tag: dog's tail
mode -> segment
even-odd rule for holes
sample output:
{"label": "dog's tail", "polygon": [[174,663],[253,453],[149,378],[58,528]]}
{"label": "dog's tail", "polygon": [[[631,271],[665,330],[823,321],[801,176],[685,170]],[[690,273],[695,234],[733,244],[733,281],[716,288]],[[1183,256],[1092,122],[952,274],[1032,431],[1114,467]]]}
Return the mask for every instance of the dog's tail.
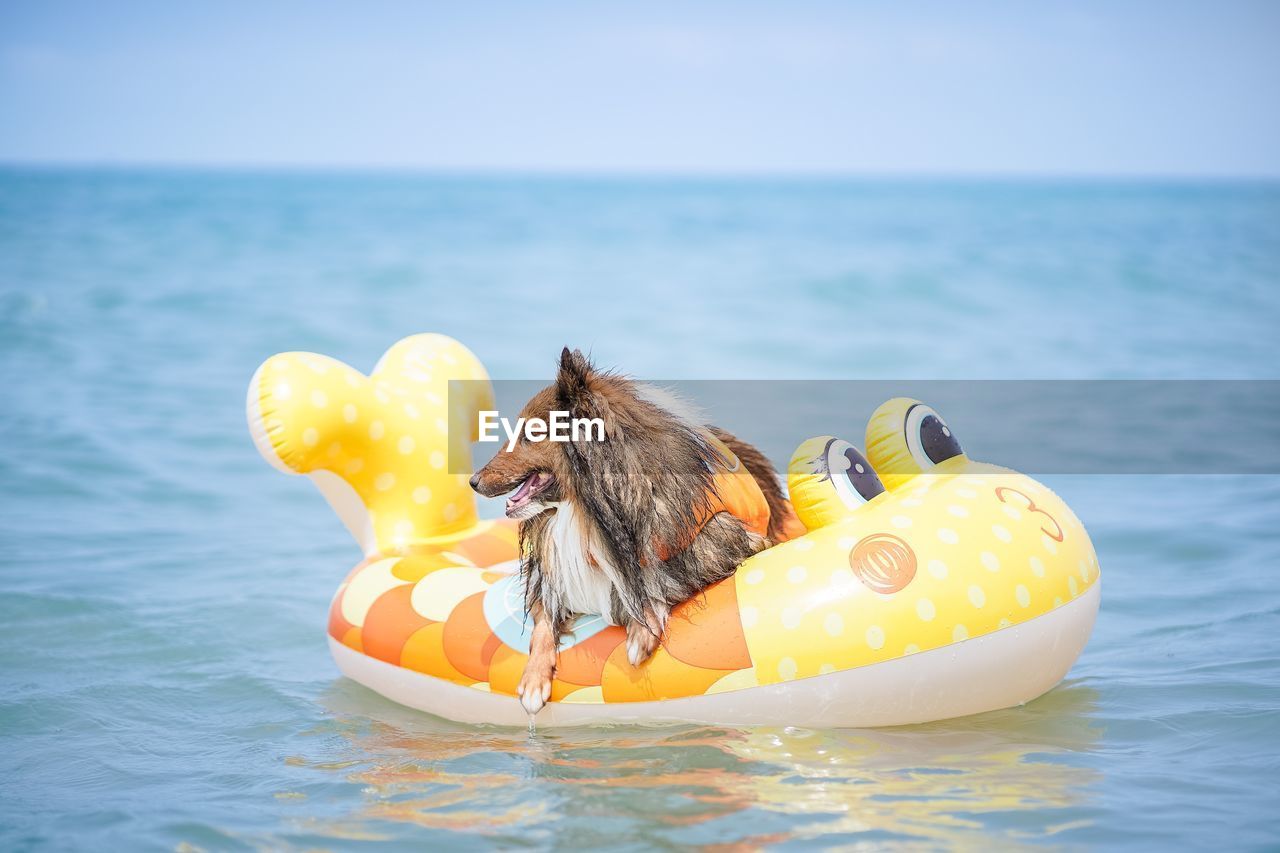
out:
{"label": "dog's tail", "polygon": [[712,433],[735,454],[760,487],[770,511],[770,516],[767,535],[771,546],[805,532],[790,503],[784,495],[781,483],[770,462],[757,448],[720,428],[711,426]]}

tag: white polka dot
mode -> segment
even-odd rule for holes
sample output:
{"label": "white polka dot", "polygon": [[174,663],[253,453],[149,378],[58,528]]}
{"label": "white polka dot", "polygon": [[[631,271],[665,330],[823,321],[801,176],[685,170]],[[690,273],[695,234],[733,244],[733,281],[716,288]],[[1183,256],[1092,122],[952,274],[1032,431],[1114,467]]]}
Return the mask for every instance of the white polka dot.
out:
{"label": "white polka dot", "polygon": [[810,538],[800,538],[792,541],[792,549],[799,552],[806,552],[811,550],[815,547],[815,543]]}
{"label": "white polka dot", "polygon": [[283,358],[277,358],[272,361],[273,368],[277,371],[286,371],[289,369],[290,365],[288,360]]}
{"label": "white polka dot", "polygon": [[404,410],[406,415],[412,419],[419,419],[419,411],[415,405],[411,403],[404,403]]}
{"label": "white polka dot", "polygon": [[931,575],[938,579],[945,579],[948,575],[948,568],[946,564],[940,560],[932,559],[927,565],[927,569]]}
{"label": "white polka dot", "polygon": [[917,601],[916,610],[918,617],[923,621],[932,621],[936,615],[936,607],[930,599],[926,598],[922,598]]}
{"label": "white polka dot", "polygon": [[913,522],[910,517],[902,515],[895,515],[890,520],[891,524],[900,529],[910,528],[912,526]]}
{"label": "white polka dot", "polygon": [[401,454],[407,455],[413,452],[415,448],[415,441],[411,436],[405,435],[400,438],[398,442],[398,449]]}
{"label": "white polka dot", "polygon": [[865,637],[867,644],[871,649],[876,650],[882,649],[885,643],[885,635],[883,630],[880,626],[872,625],[866,629]]}
{"label": "white polka dot", "polygon": [[865,467],[860,463],[855,463],[855,471],[859,474],[865,473]]}
{"label": "white polka dot", "polygon": [[382,389],[380,388],[375,390],[375,397],[380,403],[387,404],[390,400],[390,396]]}
{"label": "white polka dot", "polygon": [[980,561],[984,568],[992,572],[1000,571],[1000,563],[999,558],[993,552],[987,551],[983,551],[980,555]]}
{"label": "white polka dot", "polygon": [[917,653],[920,651],[920,647],[916,644],[908,644],[904,649],[904,655],[912,655]]}
{"label": "white polka dot", "polygon": [[286,382],[279,382],[274,389],[274,396],[281,400],[288,400],[291,396],[291,386]]}
{"label": "white polka dot", "polygon": [[431,452],[429,459],[431,467],[437,469],[443,468],[445,464],[445,457],[444,453],[438,450],[436,450]]}
{"label": "white polka dot", "polygon": [[409,520],[399,520],[394,526],[394,532],[397,537],[404,538],[408,538],[413,535],[414,527],[413,522]]}
{"label": "white polka dot", "polygon": [[1087,583],[1089,580],[1089,568],[1083,559],[1078,562],[1078,568],[1082,581]]}
{"label": "white polka dot", "polygon": [[1047,535],[1043,535],[1042,538],[1042,544],[1046,551],[1051,555],[1056,555],[1057,551],[1057,545],[1056,541]]}
{"label": "white polka dot", "polygon": [[1072,597],[1078,596],[1078,584],[1075,576],[1068,576],[1068,584]]}
{"label": "white polka dot", "polygon": [[798,668],[795,660],[789,657],[784,657],[778,663],[777,667],[780,678],[785,681],[795,680]]}
{"label": "white polka dot", "polygon": [[441,418],[437,418],[434,424],[437,431],[442,434],[447,435],[448,430],[446,421]]}
{"label": "white polka dot", "polygon": [[396,479],[394,473],[388,472],[384,472],[376,477],[374,485],[378,491],[388,491],[394,486]]}
{"label": "white polka dot", "polygon": [[352,388],[359,388],[362,377],[358,374],[354,372],[347,372],[344,376],[347,384]]}
{"label": "white polka dot", "polygon": [[1043,578],[1045,575],[1045,568],[1043,563],[1036,555],[1029,558],[1029,563],[1032,573],[1039,577]]}
{"label": "white polka dot", "polygon": [[1015,521],[1022,519],[1022,512],[1012,505],[1004,504],[1002,506],[1002,510],[1006,516]]}
{"label": "white polka dot", "polygon": [[1054,608],[1060,607],[1063,603],[1062,597],[1055,597],[1054,602]]}
{"label": "white polka dot", "polygon": [[962,624],[958,624],[954,627],[952,636],[953,642],[959,642],[968,638],[969,634],[967,627]]}
{"label": "white polka dot", "polygon": [[345,467],[345,472],[350,475],[356,474],[363,470],[365,464],[363,459],[359,457],[355,457],[348,461]]}
{"label": "white polka dot", "polygon": [[315,446],[319,440],[319,434],[317,429],[313,427],[309,427],[303,431],[302,438],[303,444],[309,447]]}
{"label": "white polka dot", "polygon": [[938,528],[937,535],[939,540],[946,544],[953,545],[959,543],[959,536],[956,531],[950,528]]}
{"label": "white polka dot", "polygon": [[977,497],[977,493],[971,489],[965,488],[957,488],[954,493],[961,498],[970,499]]}
{"label": "white polka dot", "polygon": [[858,540],[853,537],[841,537],[837,542],[837,546],[842,550],[850,550],[856,545]]}
{"label": "white polka dot", "polygon": [[992,526],[992,533],[996,538],[1005,543],[1011,542],[1013,537],[1009,530],[1001,525],[997,524]]}
{"label": "white polka dot", "polygon": [[369,432],[370,438],[376,441],[381,439],[385,433],[385,427],[381,420],[374,420],[370,425]]}
{"label": "white polka dot", "polygon": [[789,630],[794,630],[801,624],[803,617],[802,611],[796,607],[786,607],[781,614],[781,621],[784,627]]}
{"label": "white polka dot", "polygon": [[819,674],[828,674],[836,672],[837,668],[832,664],[828,663],[824,663],[819,666],[818,671]]}
{"label": "white polka dot", "polygon": [[765,574],[762,569],[756,568],[758,569],[753,569],[746,573],[744,577],[744,582],[749,585],[757,585],[764,580]]}
{"label": "white polka dot", "polygon": [[952,505],[947,508],[948,513],[956,517],[963,518],[967,517],[971,514],[968,509],[962,506],[956,505]]}
{"label": "white polka dot", "polygon": [[901,505],[905,507],[912,507],[912,508],[921,506],[923,502],[916,498],[906,498],[901,501]]}
{"label": "white polka dot", "polygon": [[419,486],[412,491],[412,498],[415,503],[422,504],[428,503],[431,497],[431,492],[429,488],[425,486]]}
{"label": "white polka dot", "polygon": [[968,597],[971,604],[976,608],[980,608],[985,605],[986,599],[984,590],[979,585],[971,585],[968,590]]}
{"label": "white polka dot", "polygon": [[325,408],[328,404],[328,396],[324,391],[317,389],[311,392],[310,396],[310,400],[313,406],[317,408]]}
{"label": "white polka dot", "polygon": [[794,584],[798,584],[802,583],[806,580],[808,572],[804,566],[794,566],[787,571],[787,577],[790,582]]}
{"label": "white polka dot", "polygon": [[452,522],[458,517],[459,513],[458,507],[453,503],[447,503],[442,512],[442,516],[446,522]]}
{"label": "white polka dot", "polygon": [[756,607],[747,606],[740,609],[740,615],[741,623],[744,628],[753,628],[758,622],[759,613]]}
{"label": "white polka dot", "polygon": [[1016,600],[1021,607],[1028,607],[1030,603],[1030,593],[1025,585],[1020,584],[1015,587],[1015,596]]}
{"label": "white polka dot", "polygon": [[344,405],[343,410],[343,414],[344,420],[348,423],[354,423],[358,418],[358,408],[353,404],[349,403]]}
{"label": "white polka dot", "polygon": [[844,622],[842,616],[837,613],[830,613],[824,620],[823,625],[824,629],[829,636],[836,637],[840,636],[844,631]]}

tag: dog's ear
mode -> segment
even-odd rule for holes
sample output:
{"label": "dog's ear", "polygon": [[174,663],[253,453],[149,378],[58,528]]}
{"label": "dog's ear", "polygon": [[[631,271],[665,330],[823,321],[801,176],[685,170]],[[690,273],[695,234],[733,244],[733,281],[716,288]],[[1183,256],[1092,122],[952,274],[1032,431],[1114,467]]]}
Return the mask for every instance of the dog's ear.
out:
{"label": "dog's ear", "polygon": [[562,349],[557,378],[557,394],[562,398],[579,396],[587,391],[588,380],[594,368],[579,349],[570,350],[567,346]]}
{"label": "dog's ear", "polygon": [[561,409],[568,411],[575,417],[598,417],[603,415],[603,410],[606,406],[604,399],[599,395],[593,385],[594,368],[580,350],[571,350],[566,346],[562,351],[555,385],[557,402]]}

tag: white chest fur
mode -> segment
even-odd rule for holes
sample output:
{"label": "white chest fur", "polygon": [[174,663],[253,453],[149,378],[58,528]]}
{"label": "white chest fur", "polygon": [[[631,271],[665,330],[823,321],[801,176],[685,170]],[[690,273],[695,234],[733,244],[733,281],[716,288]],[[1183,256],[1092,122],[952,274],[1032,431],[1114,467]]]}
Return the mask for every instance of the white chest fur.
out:
{"label": "white chest fur", "polygon": [[556,510],[547,532],[551,554],[552,575],[566,607],[576,614],[602,614],[610,624],[614,624],[611,614],[612,577],[617,575],[615,567],[603,556],[601,547],[594,547],[573,505],[568,502],[555,503]]}

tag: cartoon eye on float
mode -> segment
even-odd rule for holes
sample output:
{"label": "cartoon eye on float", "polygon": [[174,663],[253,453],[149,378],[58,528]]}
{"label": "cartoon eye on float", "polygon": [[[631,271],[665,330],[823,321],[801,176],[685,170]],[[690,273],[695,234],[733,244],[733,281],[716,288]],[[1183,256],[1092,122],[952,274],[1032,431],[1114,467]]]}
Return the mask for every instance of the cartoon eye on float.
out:
{"label": "cartoon eye on float", "polygon": [[908,451],[915,462],[924,470],[963,454],[963,449],[945,421],[933,408],[922,403],[916,403],[907,410],[903,432]]}
{"label": "cartoon eye on float", "polygon": [[866,455],[890,492],[905,486],[916,476],[931,472],[940,465],[956,460],[956,464],[963,462],[966,454],[948,424],[935,409],[919,400],[899,396],[882,403],[869,420],[866,433]]}
{"label": "cartoon eye on float", "polygon": [[810,531],[841,522],[886,491],[886,486],[876,469],[860,451],[849,442],[834,436],[827,435],[809,438],[796,449],[788,465],[787,484],[792,505],[799,520]]}
{"label": "cartoon eye on float", "polygon": [[839,439],[832,439],[827,443],[820,462],[825,466],[825,476],[832,484],[841,500],[848,509],[855,509],[886,491],[885,486],[867,459],[849,442]]}

